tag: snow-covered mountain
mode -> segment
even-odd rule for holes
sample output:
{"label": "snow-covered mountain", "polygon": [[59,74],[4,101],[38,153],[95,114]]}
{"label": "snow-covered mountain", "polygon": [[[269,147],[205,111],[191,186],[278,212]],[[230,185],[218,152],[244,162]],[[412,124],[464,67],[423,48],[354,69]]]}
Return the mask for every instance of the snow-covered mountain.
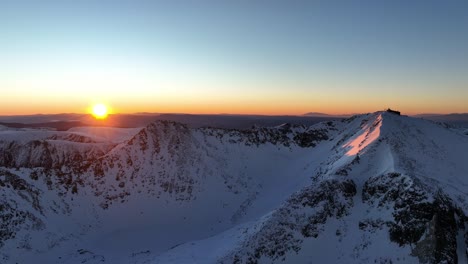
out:
{"label": "snow-covered mountain", "polygon": [[468,223],[468,136],[458,130],[430,121],[382,112],[378,112],[342,120],[316,124],[310,127],[285,124],[277,127],[242,130],[206,128],[190,128],[180,123],[158,121],[139,129],[75,128],[67,132],[0,129],[0,263],[341,263],[467,263]]}

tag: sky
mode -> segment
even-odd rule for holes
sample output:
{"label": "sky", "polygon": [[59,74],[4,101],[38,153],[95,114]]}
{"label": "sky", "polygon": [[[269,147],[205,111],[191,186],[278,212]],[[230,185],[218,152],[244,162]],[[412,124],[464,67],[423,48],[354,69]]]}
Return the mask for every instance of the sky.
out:
{"label": "sky", "polygon": [[177,0],[163,1],[151,0],[64,0],[50,1],[0,0],[0,115],[67,113],[84,113],[95,103],[106,103],[114,113],[159,112],[213,114],[217,113],[274,115],[279,114],[298,115],[310,112],[321,112],[333,114],[373,112],[391,107],[408,114],[468,112],[468,1],[400,1],[361,1],[241,0],[237,1]]}

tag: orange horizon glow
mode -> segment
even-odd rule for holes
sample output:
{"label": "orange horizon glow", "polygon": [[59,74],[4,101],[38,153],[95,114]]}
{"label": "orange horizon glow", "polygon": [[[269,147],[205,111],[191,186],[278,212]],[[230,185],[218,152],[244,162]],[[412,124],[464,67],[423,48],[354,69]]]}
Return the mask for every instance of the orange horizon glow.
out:
{"label": "orange horizon glow", "polygon": [[176,91],[170,94],[152,95],[130,93],[126,96],[120,95],[113,95],[109,89],[109,96],[89,97],[83,94],[79,95],[74,95],[65,91],[59,96],[44,95],[40,97],[15,94],[7,95],[0,106],[0,116],[15,115],[56,114],[65,113],[88,114],[92,113],[92,106],[101,103],[107,106],[109,114],[160,113],[209,114],[258,115],[287,115],[300,116],[310,112],[315,112],[333,115],[349,115],[363,113],[370,113],[391,108],[401,111],[405,115],[414,115],[424,113],[448,114],[453,113],[467,113],[468,109],[463,96],[452,99],[426,97],[414,94],[409,94],[404,97],[392,96],[391,94],[373,95],[363,98],[359,93],[333,94],[329,95],[324,92],[306,93],[273,91],[269,93],[262,93],[254,91],[248,94],[242,93],[236,94],[210,93],[201,91],[197,94],[192,91]]}
{"label": "orange horizon glow", "polygon": [[[0,116],[68,113],[89,114],[91,106],[100,102],[111,108],[108,114],[159,113],[265,115],[302,115],[311,112],[339,115],[366,113],[392,108],[401,111],[405,115],[428,113],[433,114],[468,113],[468,59],[467,16],[462,12],[468,5],[421,5],[414,9],[400,3],[389,3],[396,15],[389,15],[388,10],[378,3],[366,5],[371,12],[364,12],[346,5],[324,4],[317,8],[315,4],[293,5],[286,3],[275,5],[254,4],[248,7],[244,4],[206,3],[197,8],[187,5],[160,3],[109,3],[96,4],[91,1],[60,1],[41,4],[40,11],[35,6],[9,2],[0,11],[4,11],[2,37],[7,40],[0,43]],[[441,15],[434,19],[433,12]]]}
{"label": "orange horizon glow", "polygon": [[[175,103],[165,102],[152,104],[148,103],[133,104],[125,103],[104,104],[107,108],[106,116],[116,114],[157,113],[206,114],[258,115],[285,115],[300,116],[310,112],[322,113],[332,115],[348,115],[364,113],[370,113],[387,109],[388,107],[399,110],[405,115],[414,115],[426,113],[437,114],[467,113],[463,109],[454,107],[449,109],[442,107],[418,107],[418,105],[410,106],[405,106],[397,104],[386,104],[365,106],[361,105],[360,107],[349,105],[336,106],[336,103],[322,104],[312,104],[308,105],[302,104],[285,103],[279,104],[257,103],[252,101],[242,104],[229,103],[224,102],[214,103],[203,102],[199,103],[194,102],[190,103]],[[99,119],[104,119],[98,117],[94,114],[93,108],[96,104],[86,107],[78,104],[73,106],[64,102],[55,104],[40,104],[18,107],[18,104],[14,107],[7,105],[0,106],[0,116],[30,115],[45,114],[61,114],[65,113],[86,114],[92,114]],[[112,105],[112,110],[108,107]]]}

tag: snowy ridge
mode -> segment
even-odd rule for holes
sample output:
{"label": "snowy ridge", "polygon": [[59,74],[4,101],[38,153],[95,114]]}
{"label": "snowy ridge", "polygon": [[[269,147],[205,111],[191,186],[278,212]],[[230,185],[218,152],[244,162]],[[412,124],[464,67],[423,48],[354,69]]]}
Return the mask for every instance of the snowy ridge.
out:
{"label": "snowy ridge", "polygon": [[383,112],[377,112],[307,127],[285,124],[277,127],[234,130],[207,128],[192,129],[180,123],[157,121],[142,129],[127,130],[73,129],[67,132],[45,131],[0,131],[0,193],[2,197],[0,218],[5,220],[0,227],[0,262],[34,263],[38,261],[50,263],[265,263],[279,262],[306,263],[313,261],[321,263],[458,263],[466,259],[467,232],[464,227],[467,221],[468,167],[467,163],[468,137],[434,122]]}

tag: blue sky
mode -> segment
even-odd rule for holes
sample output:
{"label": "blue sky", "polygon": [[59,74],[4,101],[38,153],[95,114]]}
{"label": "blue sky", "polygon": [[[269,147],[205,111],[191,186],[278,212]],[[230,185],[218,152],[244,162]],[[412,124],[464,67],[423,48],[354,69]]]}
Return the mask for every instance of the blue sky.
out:
{"label": "blue sky", "polygon": [[105,101],[124,111],[141,110],[132,107],[129,98],[151,111],[206,112],[202,107],[211,106],[214,112],[229,112],[229,105],[236,112],[272,112],[299,113],[304,110],[328,112],[354,112],[379,110],[375,107],[395,106],[410,112],[468,112],[468,20],[468,1],[98,1],[0,1],[0,87],[5,96],[18,103],[8,108],[21,113],[27,102],[35,99],[39,112],[43,104],[55,103],[62,108],[59,98],[69,98],[73,107],[66,111],[78,111],[82,105],[96,101]]}

